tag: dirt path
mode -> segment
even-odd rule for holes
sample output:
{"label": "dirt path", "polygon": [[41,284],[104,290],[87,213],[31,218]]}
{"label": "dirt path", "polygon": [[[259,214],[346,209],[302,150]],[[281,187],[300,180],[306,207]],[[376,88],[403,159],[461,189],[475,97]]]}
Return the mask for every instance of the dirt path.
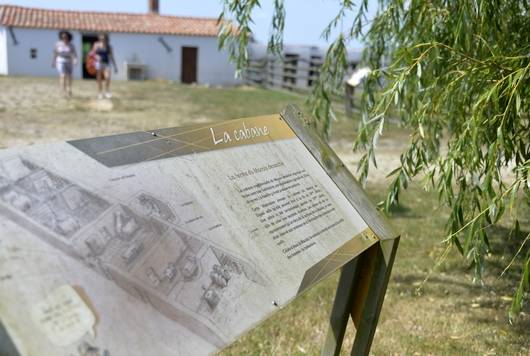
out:
{"label": "dirt path", "polygon": [[[215,114],[208,114],[196,103],[200,97],[194,97],[192,87],[183,88],[167,82],[147,82],[143,83],[125,82],[113,82],[114,100],[97,100],[94,81],[76,81],[74,88],[74,99],[66,100],[60,96],[56,79],[52,78],[12,78],[0,77],[0,147],[11,147],[32,144],[45,143],[120,133],[139,130],[146,130],[158,127],[168,127],[193,123],[214,121],[220,117],[224,118],[229,114],[223,114],[224,105],[230,105],[229,101],[220,103],[215,109]],[[370,180],[374,182],[383,182],[387,173],[396,167],[403,142],[400,138],[389,134],[382,137],[377,154],[378,169],[371,169]],[[356,171],[360,154],[354,154],[351,149],[351,143],[354,133],[348,125],[340,125],[347,128],[347,135],[342,132],[340,138],[332,140],[331,145],[352,172]],[[240,92],[252,95],[253,89],[245,88]],[[255,105],[251,102],[247,104],[250,110]],[[280,94],[290,100],[289,94]]]}

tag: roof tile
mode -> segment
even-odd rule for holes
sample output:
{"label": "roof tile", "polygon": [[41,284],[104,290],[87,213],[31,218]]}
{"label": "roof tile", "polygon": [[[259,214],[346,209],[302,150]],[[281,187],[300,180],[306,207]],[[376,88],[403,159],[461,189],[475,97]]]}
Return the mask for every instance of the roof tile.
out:
{"label": "roof tile", "polygon": [[116,32],[133,33],[201,36],[216,37],[218,30],[217,18],[209,18],[168,16],[155,14],[144,14],[101,12],[90,12],[54,10],[7,5],[0,5],[0,25],[6,26],[30,28],[59,29],[75,30],[97,32]]}

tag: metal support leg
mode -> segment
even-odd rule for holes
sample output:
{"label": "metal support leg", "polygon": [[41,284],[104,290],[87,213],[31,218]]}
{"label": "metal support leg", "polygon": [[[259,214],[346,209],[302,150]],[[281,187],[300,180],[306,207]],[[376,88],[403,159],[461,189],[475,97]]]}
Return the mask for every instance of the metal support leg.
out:
{"label": "metal support leg", "polygon": [[387,240],[373,246],[343,267],[339,281],[330,319],[327,336],[321,355],[339,355],[350,314],[357,330],[351,355],[368,355],[372,342],[385,294],[399,239],[399,238]]}
{"label": "metal support leg", "polygon": [[[371,255],[367,263],[367,268],[370,272],[369,276],[359,275],[360,279],[365,279],[368,283],[364,294],[361,290],[357,289],[362,295],[356,298],[353,305],[352,316],[356,329],[356,333],[354,343],[351,351],[351,355],[368,355],[371,347],[385,295],[399,241],[399,237],[395,239],[383,241],[366,251]],[[361,299],[362,303],[358,303]]]}
{"label": "metal support leg", "polygon": [[327,334],[324,346],[322,349],[321,355],[339,355],[343,339],[349,319],[352,308],[353,300],[353,285],[358,266],[359,256],[345,265],[342,269],[338,284],[333,307],[332,310]]}

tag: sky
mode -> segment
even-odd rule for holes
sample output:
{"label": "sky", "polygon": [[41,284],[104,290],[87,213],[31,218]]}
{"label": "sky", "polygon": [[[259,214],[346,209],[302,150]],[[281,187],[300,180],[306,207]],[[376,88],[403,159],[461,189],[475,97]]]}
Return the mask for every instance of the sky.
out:
{"label": "sky", "polygon": [[[285,7],[287,16],[284,34],[284,43],[289,44],[313,45],[326,46],[326,41],[321,36],[321,32],[338,11],[339,0],[285,0]],[[82,10],[145,13],[148,8],[148,0],[12,0],[0,0],[0,4],[7,4],[34,7],[69,10]],[[222,9],[221,0],[160,0],[160,14],[165,15],[197,16],[206,17],[218,17]],[[261,0],[261,8],[253,13],[254,25],[252,29],[256,39],[260,42],[267,42],[273,10],[272,0]],[[362,44],[358,41],[352,41],[349,47],[354,48],[361,48]],[[347,23],[353,19],[353,13],[344,20],[344,28],[347,28]],[[340,31],[340,27],[334,34],[335,35]],[[372,6],[376,1],[371,1]]]}

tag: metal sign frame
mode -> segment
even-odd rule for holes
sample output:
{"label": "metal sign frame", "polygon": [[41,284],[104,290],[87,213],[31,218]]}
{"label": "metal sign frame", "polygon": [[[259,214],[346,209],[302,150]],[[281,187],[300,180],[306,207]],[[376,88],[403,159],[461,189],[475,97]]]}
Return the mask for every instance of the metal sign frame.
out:
{"label": "metal sign frame", "polygon": [[[328,332],[322,350],[322,355],[339,355],[341,350],[346,330],[350,316],[355,326],[356,332],[351,355],[368,355],[373,340],[399,241],[399,237],[392,230],[388,222],[377,211],[362,188],[339,158],[329,146],[318,134],[314,128],[314,121],[306,116],[294,105],[289,105],[280,113],[280,118],[286,122],[329,177],[359,214],[380,241],[366,249],[354,259],[346,263],[342,268],[330,317],[327,323]],[[0,322],[0,353],[4,352],[18,354]]]}

